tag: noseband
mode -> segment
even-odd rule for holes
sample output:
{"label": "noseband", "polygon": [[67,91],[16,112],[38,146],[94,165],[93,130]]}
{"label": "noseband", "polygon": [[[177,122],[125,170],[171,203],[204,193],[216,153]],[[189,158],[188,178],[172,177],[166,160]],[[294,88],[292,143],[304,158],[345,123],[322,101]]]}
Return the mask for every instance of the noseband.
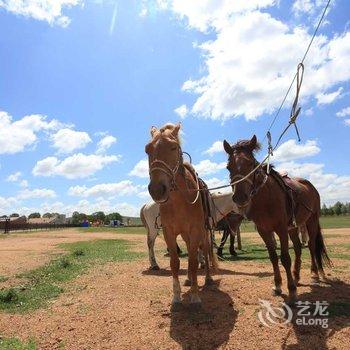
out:
{"label": "noseband", "polygon": [[[253,198],[258,192],[265,184],[267,180],[268,176],[267,174],[263,172],[262,168],[261,167],[252,173],[254,174],[250,175],[254,177],[252,181],[248,176],[246,179],[246,175],[237,174],[232,177],[231,178],[231,183],[233,183],[232,188],[233,186],[233,196],[235,193],[236,189],[236,185],[240,182],[247,182],[250,184],[251,188],[248,199],[244,204],[239,206],[240,207],[247,207],[250,203]],[[257,186],[256,185],[256,176],[258,171],[260,173],[259,174],[263,174],[264,178],[261,184]],[[253,167],[253,171],[256,166],[258,164],[254,164]]]}
{"label": "noseband", "polygon": [[182,153],[181,148],[179,145],[178,159],[176,164],[174,168],[172,168],[165,162],[161,160],[157,159],[153,160],[150,165],[149,173],[150,175],[155,171],[160,171],[164,173],[168,176],[170,177],[171,181],[172,189],[174,188],[176,175],[182,163]]}

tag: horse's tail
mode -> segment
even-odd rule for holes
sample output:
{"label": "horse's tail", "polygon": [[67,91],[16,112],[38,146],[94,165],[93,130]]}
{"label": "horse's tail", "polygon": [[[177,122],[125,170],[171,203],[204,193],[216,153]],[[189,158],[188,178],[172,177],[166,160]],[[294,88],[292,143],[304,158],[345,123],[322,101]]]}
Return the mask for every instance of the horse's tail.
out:
{"label": "horse's tail", "polygon": [[217,271],[219,267],[218,259],[216,253],[214,253],[214,241],[213,232],[210,230],[208,230],[209,238],[209,259],[211,264],[214,271]]}
{"label": "horse's tail", "polygon": [[323,264],[328,267],[332,267],[333,266],[332,262],[327,253],[327,252],[323,237],[319,221],[318,220],[317,228],[318,226],[317,231],[315,243],[315,250],[316,260],[318,267],[322,268]]}

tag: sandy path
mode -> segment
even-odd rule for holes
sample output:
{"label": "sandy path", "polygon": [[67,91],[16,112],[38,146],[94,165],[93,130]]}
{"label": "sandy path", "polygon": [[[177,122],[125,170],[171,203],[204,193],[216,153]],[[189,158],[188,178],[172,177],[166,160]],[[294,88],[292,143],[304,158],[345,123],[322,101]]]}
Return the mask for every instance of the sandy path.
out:
{"label": "sandy path", "polygon": [[[316,349],[349,349],[350,327],[349,320],[344,317],[331,318],[329,330],[318,327],[300,327],[292,324],[282,325],[274,325],[270,328],[265,327],[258,321],[259,299],[271,300],[275,303],[282,301],[283,297],[271,297],[271,289],[272,277],[270,264],[254,261],[221,263],[221,273],[215,277],[216,286],[200,291],[204,309],[198,313],[193,313],[185,306],[180,312],[170,313],[171,285],[169,263],[167,259],[158,254],[160,265],[166,268],[154,273],[147,271],[148,262],[146,258],[135,262],[113,263],[96,267],[70,284],[66,291],[48,308],[25,315],[0,314],[0,333],[4,336],[19,336],[24,339],[35,337],[41,349],[182,349]],[[321,300],[338,301],[350,297],[350,283],[349,274],[332,273],[332,278],[341,277],[341,281],[332,285],[322,284],[315,286],[309,284],[309,271],[303,269],[299,295],[302,300]],[[145,237],[138,235],[117,235],[138,242],[136,249],[143,247]],[[185,274],[186,260],[181,259],[181,266]],[[158,239],[157,244],[158,248],[164,247],[164,242]],[[183,292],[187,292],[189,288],[183,286]],[[199,280],[203,285],[203,276]]]}

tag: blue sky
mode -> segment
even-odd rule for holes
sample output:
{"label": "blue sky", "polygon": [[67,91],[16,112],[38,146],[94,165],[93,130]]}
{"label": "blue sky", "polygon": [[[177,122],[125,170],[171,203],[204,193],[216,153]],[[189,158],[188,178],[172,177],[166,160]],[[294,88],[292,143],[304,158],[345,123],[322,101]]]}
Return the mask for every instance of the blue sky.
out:
{"label": "blue sky", "polygon": [[[149,200],[145,186],[148,182],[144,148],[149,139],[149,130],[152,125],[160,126],[168,122],[182,122],[184,151],[190,152],[198,172],[210,185],[225,184],[228,178],[221,142],[225,138],[231,142],[256,135],[263,138],[274,113],[285,93],[326,1],[304,0],[201,1],[201,6],[194,0],[106,1],[59,0],[27,1],[0,0],[0,166],[0,214],[56,211],[68,214],[75,210],[90,212],[101,209],[108,212],[117,210],[126,215],[136,215],[144,202]],[[325,22],[320,30],[305,66],[305,77],[300,102],[302,109],[299,122],[302,140],[299,144],[293,129],[286,135],[274,158],[277,169],[287,170],[290,174],[309,178],[318,188],[325,203],[350,200],[350,163],[349,159],[350,103],[349,93],[350,69],[350,3],[345,0],[335,0],[332,4]],[[290,98],[271,132],[274,140],[288,121]],[[265,145],[258,157],[262,158],[266,150]]]}

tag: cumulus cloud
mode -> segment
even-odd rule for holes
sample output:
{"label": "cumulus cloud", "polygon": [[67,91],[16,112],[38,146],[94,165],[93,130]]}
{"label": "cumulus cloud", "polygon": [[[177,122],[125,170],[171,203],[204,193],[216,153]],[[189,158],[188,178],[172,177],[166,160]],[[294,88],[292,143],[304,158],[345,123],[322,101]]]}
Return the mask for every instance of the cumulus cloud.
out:
{"label": "cumulus cloud", "polygon": [[343,90],[344,89],[340,87],[339,89],[333,92],[329,93],[320,93],[316,95],[316,97],[318,105],[324,104],[328,104],[332,103],[337,99],[341,97],[341,94]]}
{"label": "cumulus cloud", "polygon": [[175,113],[180,116],[180,118],[184,119],[188,113],[188,109],[186,105],[184,104],[180,106],[174,110]]}
{"label": "cumulus cloud", "polygon": [[87,146],[87,144],[91,142],[90,136],[85,132],[76,131],[68,128],[63,128],[51,136],[51,139],[53,143],[53,147],[57,149],[59,153],[70,153],[76,150],[81,149]]}
{"label": "cumulus cloud", "polygon": [[97,155],[93,154],[89,155],[78,153],[61,160],[60,160],[55,157],[48,157],[37,162],[32,171],[33,175],[38,176],[53,176],[57,175],[72,179],[89,177],[109,164],[119,161],[120,156],[112,155],[109,156],[105,155]]}
{"label": "cumulus cloud", "polygon": [[217,153],[223,152],[224,150],[223,146],[223,142],[221,141],[215,141],[211,146],[210,148],[203,152],[203,154],[207,154],[211,156],[212,156]]}
{"label": "cumulus cloud", "polygon": [[70,8],[79,5],[83,5],[83,0],[0,0],[0,6],[8,11],[17,15],[34,18],[34,19],[48,22],[51,25],[56,25],[60,26],[65,27],[69,25],[70,21],[69,17],[63,14],[63,10],[66,8]]}
{"label": "cumulus cloud", "polygon": [[279,164],[275,167],[280,171],[287,171],[289,175],[308,179],[317,189],[320,193],[322,203],[333,204],[337,201],[349,202],[350,186],[350,176],[342,176],[335,174],[324,172],[324,164],[310,163],[297,163],[293,161]]}
{"label": "cumulus cloud", "polygon": [[115,183],[106,183],[98,184],[89,188],[85,186],[74,186],[69,188],[68,193],[69,195],[83,197],[88,197],[92,196],[97,197],[108,197],[125,196],[133,194],[137,192],[137,187],[129,180],[125,180]]}
{"label": "cumulus cloud", "polygon": [[345,107],[347,108],[344,108],[338,112],[336,113],[337,117],[345,117],[350,115],[350,107]]}
{"label": "cumulus cloud", "polygon": [[213,174],[218,172],[226,167],[227,163],[225,162],[219,163],[213,162],[207,159],[199,162],[199,163],[193,166],[198,173],[200,177]]}
{"label": "cumulus cloud", "polygon": [[[196,1],[186,0],[172,0],[170,7],[175,14],[187,21],[190,26],[204,32],[211,30],[215,33],[214,38],[196,46],[203,53],[205,72],[199,79],[186,81],[183,85],[183,90],[198,95],[191,109],[192,113],[201,117],[222,120],[242,116],[248,119],[255,119],[265,113],[271,113],[276,110],[295,73],[296,65],[300,60],[311,37],[314,27],[294,26],[292,22],[286,23],[261,10],[277,4],[278,1],[222,1],[206,0],[199,7]],[[350,31],[335,33],[330,39],[320,34],[316,37],[305,64],[306,68],[301,95],[303,99],[318,98],[320,103],[329,101],[339,96],[340,92],[328,93],[329,90],[350,79],[350,67],[347,63],[350,59]],[[291,102],[291,95],[286,105]]]}
{"label": "cumulus cloud", "polygon": [[312,156],[317,154],[321,151],[315,140],[307,140],[304,144],[300,143],[300,144],[294,139],[290,139],[279,146],[274,153],[272,160],[280,162],[286,162],[298,159]]}
{"label": "cumulus cloud", "polygon": [[38,138],[38,133],[41,131],[53,131],[62,127],[61,123],[55,119],[48,121],[46,117],[42,115],[28,115],[16,121],[7,113],[3,111],[0,111],[0,122],[1,126],[0,131],[0,154],[13,154],[24,151],[35,144]]}
{"label": "cumulus cloud", "polygon": [[12,174],[9,175],[6,179],[6,181],[11,182],[17,182],[21,176],[22,175],[20,171],[19,171],[17,172],[16,172]]}
{"label": "cumulus cloud", "polygon": [[145,159],[141,160],[140,160],[129,173],[130,176],[134,176],[142,178],[148,178],[149,176],[149,168],[148,161]]}
{"label": "cumulus cloud", "polygon": [[34,189],[32,190],[26,189],[22,191],[21,190],[17,196],[17,198],[22,200],[26,199],[39,198],[55,198],[56,196],[56,192],[50,189],[44,189],[46,188],[42,189]]}
{"label": "cumulus cloud", "polygon": [[97,153],[103,153],[107,151],[111,146],[117,142],[117,138],[111,135],[106,135],[98,142],[97,147]]}

